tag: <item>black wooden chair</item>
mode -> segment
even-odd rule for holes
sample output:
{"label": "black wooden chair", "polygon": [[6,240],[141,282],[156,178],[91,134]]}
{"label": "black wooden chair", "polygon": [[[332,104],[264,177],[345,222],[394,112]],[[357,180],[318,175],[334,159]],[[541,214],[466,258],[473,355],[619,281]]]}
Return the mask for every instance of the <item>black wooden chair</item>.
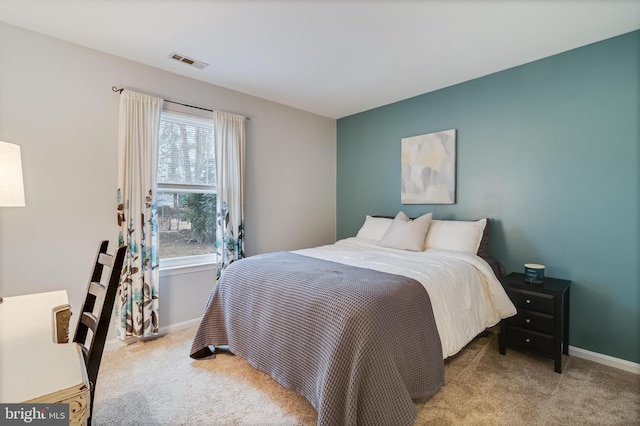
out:
{"label": "black wooden chair", "polygon": [[91,386],[90,393],[91,404],[88,424],[90,425],[93,408],[95,388],[102,355],[108,331],[127,248],[123,246],[119,247],[113,255],[107,253],[109,241],[102,241],[99,246],[85,298],[73,341],[79,345],[83,352],[89,381]]}

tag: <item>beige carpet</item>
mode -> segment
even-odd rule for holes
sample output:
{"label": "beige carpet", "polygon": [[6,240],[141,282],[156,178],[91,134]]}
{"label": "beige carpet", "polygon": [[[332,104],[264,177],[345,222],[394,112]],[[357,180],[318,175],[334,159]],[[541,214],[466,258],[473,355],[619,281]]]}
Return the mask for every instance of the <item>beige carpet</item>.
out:
{"label": "beige carpet", "polygon": [[[188,355],[195,327],[150,341],[108,351],[104,354],[95,397],[94,425],[316,425],[316,412],[305,399],[280,385],[239,358],[228,354],[220,354],[214,359],[198,361],[190,359]],[[553,361],[511,350],[504,357],[498,353],[496,334],[474,340],[456,356],[446,361],[444,387],[428,401],[415,402],[419,412],[416,425],[640,425],[640,376],[574,357],[564,357],[562,374],[553,372]]]}

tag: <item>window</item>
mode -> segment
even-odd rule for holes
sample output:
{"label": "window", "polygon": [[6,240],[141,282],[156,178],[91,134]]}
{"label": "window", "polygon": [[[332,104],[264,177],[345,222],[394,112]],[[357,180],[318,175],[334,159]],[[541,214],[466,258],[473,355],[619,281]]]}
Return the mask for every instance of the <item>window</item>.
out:
{"label": "window", "polygon": [[159,250],[161,268],[208,263],[215,262],[215,227],[216,205],[215,160],[212,119],[193,115],[164,110],[161,115],[157,179],[158,183],[157,206],[158,210]]}

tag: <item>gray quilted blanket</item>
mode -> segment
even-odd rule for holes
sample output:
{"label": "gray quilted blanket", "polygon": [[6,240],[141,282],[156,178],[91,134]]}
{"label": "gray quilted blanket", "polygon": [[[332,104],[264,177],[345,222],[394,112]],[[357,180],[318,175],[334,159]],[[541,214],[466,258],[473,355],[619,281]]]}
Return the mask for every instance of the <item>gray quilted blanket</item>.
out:
{"label": "gray quilted blanket", "polygon": [[280,252],[250,257],[233,263],[225,270],[211,294],[192,344],[191,356],[197,358],[210,346],[228,345],[231,352],[245,359],[256,368],[268,374],[285,387],[292,389],[307,398],[318,412],[318,425],[411,425],[417,414],[413,400],[431,397],[444,383],[443,355],[428,294],[420,283],[410,278],[341,264],[287,252]]}

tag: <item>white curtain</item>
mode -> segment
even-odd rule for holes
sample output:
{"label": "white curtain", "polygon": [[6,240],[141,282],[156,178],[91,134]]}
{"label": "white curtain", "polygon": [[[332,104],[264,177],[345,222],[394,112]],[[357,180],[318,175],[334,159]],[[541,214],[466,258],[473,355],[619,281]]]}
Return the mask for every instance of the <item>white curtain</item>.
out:
{"label": "white curtain", "polygon": [[118,196],[118,223],[120,227],[119,244],[126,245],[128,249],[116,303],[117,331],[118,338],[141,337],[158,334],[159,242],[156,201],[159,128],[163,99],[125,90],[120,94],[119,135]]}
{"label": "white curtain", "polygon": [[214,111],[214,135],[215,139],[217,196],[216,211],[216,228],[217,270],[218,277],[229,264],[244,257],[244,185],[245,163],[245,117],[238,115]]}

